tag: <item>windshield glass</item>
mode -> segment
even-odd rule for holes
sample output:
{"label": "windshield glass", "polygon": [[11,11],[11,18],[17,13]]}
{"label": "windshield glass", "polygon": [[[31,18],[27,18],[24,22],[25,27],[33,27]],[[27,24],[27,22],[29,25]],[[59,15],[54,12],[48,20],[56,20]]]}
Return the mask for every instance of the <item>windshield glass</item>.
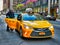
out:
{"label": "windshield glass", "polygon": [[43,16],[39,15],[34,15],[30,16],[25,16],[21,18],[25,21],[29,21],[40,20],[44,20]]}

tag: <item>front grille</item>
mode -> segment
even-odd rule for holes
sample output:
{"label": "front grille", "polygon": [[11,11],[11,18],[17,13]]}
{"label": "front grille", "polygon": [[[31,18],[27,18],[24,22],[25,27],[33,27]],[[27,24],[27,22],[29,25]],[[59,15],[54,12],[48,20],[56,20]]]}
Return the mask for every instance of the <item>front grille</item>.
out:
{"label": "front grille", "polygon": [[[35,28],[33,32],[32,31],[31,36],[48,36],[53,34],[51,32],[48,28],[44,29],[37,29]],[[40,32],[45,32],[45,35],[39,35]]]}
{"label": "front grille", "polygon": [[46,31],[50,29],[47,28],[34,28],[35,31]]}

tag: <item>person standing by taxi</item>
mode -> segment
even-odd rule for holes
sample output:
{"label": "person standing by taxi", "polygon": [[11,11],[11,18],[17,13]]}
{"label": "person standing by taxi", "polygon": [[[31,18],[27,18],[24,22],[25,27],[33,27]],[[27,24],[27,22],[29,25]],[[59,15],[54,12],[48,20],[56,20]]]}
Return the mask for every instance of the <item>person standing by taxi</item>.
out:
{"label": "person standing by taxi", "polygon": [[[15,17],[14,14],[13,10],[10,9],[7,13],[6,16],[6,18],[14,18]],[[12,32],[12,29],[9,30],[9,28],[7,24],[7,29],[5,30],[10,31],[11,30]]]}
{"label": "person standing by taxi", "polygon": [[13,10],[9,9],[9,10],[6,15],[6,18],[14,18],[14,14]]}

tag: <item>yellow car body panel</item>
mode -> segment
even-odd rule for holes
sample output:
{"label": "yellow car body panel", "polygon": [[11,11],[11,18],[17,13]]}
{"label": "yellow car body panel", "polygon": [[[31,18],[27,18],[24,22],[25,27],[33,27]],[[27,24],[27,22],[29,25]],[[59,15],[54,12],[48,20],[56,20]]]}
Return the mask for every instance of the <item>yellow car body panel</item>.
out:
{"label": "yellow car body panel", "polygon": [[[22,27],[23,34],[22,32],[23,37],[32,38],[34,38],[31,36],[30,36],[33,31],[34,31],[33,28],[47,28],[53,25],[51,24],[47,21],[46,20],[38,21],[39,20],[35,21],[18,21],[17,19],[13,19],[7,18],[5,20],[6,22],[9,27],[10,28],[19,30],[17,31],[20,32],[20,27]],[[52,34],[51,36],[54,36],[54,28],[50,30]],[[24,26],[26,25],[32,28],[29,29],[26,29]],[[42,36],[42,37],[43,38],[46,37],[44,38],[48,37],[50,36],[46,36],[47,37],[44,36]],[[38,38],[41,38],[41,37],[39,37],[38,35]],[[36,37],[36,36],[34,37],[35,39]]]}
{"label": "yellow car body panel", "polygon": [[24,24],[30,26],[34,28],[46,28],[52,25],[47,21],[23,21]]}
{"label": "yellow car body panel", "polygon": [[16,20],[18,19],[13,19],[7,18],[5,20],[7,24],[9,27],[9,28],[14,29],[19,29],[20,27],[20,21]]}
{"label": "yellow car body panel", "polygon": [[13,29],[16,29],[17,25],[17,21],[18,22],[16,19],[12,19],[6,18],[5,20],[8,26]]}

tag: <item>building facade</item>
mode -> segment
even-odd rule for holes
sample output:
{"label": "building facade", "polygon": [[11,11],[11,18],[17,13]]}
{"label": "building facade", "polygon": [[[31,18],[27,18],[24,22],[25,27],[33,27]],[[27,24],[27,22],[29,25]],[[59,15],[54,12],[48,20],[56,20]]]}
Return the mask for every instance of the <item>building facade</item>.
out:
{"label": "building facade", "polygon": [[[23,8],[32,7],[33,8],[35,12],[43,12],[48,10],[48,5],[49,1],[48,3],[49,0],[38,0],[37,2],[30,4],[28,4],[22,8],[23,10]],[[12,0],[3,0],[4,6],[3,5],[4,9],[10,8],[11,4],[10,6],[10,1]],[[26,0],[13,0],[12,8],[15,9],[16,5],[21,3],[22,2]],[[58,6],[58,1],[60,0],[50,0],[50,7],[54,6]]]}
{"label": "building facade", "polygon": [[9,8],[10,6],[10,0],[3,0],[3,9],[5,10]]}

